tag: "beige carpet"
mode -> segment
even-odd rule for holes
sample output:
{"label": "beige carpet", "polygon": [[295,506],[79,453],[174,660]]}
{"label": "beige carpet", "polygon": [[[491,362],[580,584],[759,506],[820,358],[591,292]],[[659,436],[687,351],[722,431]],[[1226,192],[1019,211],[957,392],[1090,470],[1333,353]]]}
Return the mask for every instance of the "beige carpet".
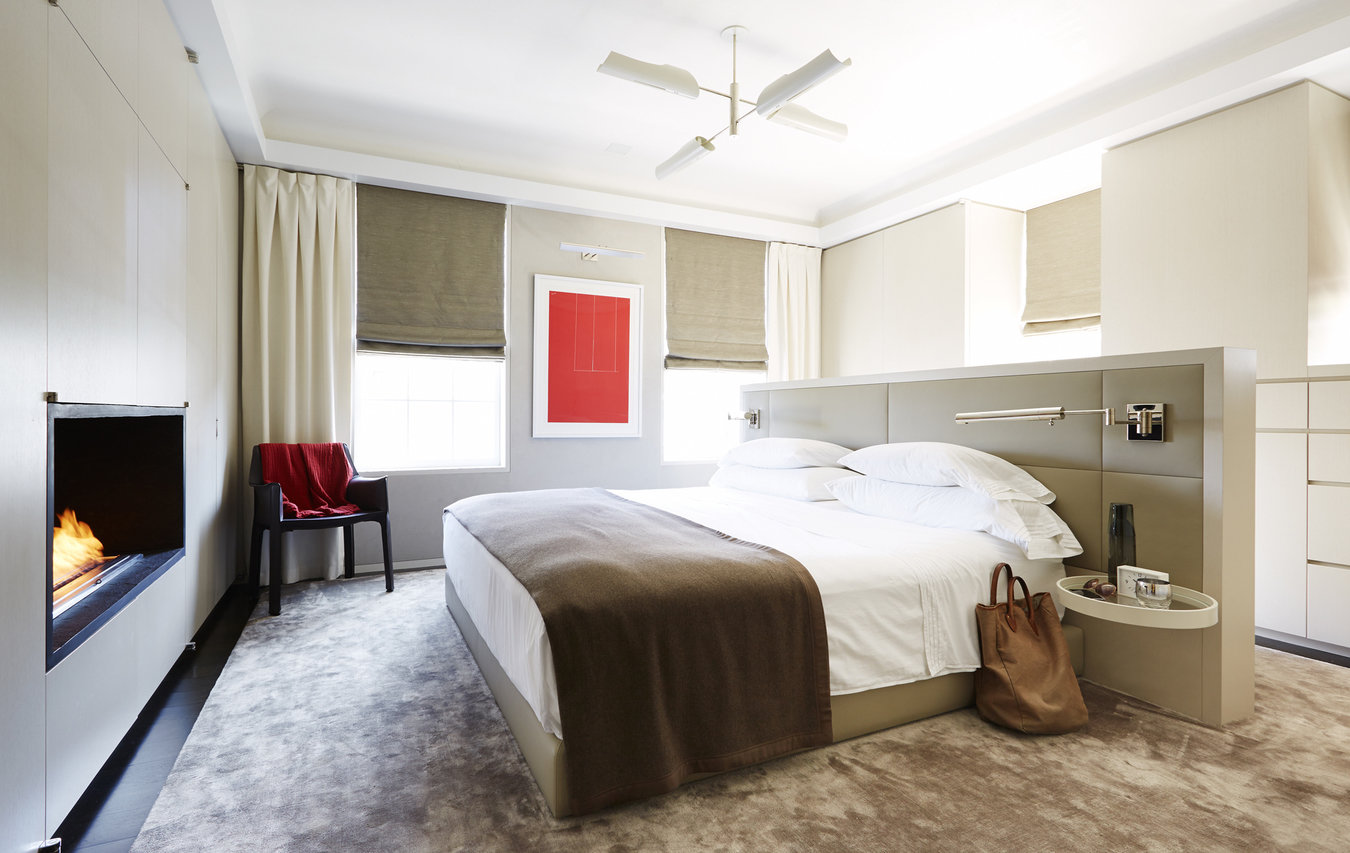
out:
{"label": "beige carpet", "polygon": [[280,618],[258,611],[245,630],[136,843],[133,851],[651,851],[717,850],[732,851],[1113,851],[1350,850],[1350,670],[1258,648],[1256,716],[1220,732],[1179,719],[1090,684],[1083,685],[1093,720],[1079,733],[1056,737],[1021,736],[991,727],[968,709],[695,783],[663,797],[575,819],[554,820],[549,813],[443,603],[440,570],[398,575],[396,592],[385,595],[380,577],[288,587]]}

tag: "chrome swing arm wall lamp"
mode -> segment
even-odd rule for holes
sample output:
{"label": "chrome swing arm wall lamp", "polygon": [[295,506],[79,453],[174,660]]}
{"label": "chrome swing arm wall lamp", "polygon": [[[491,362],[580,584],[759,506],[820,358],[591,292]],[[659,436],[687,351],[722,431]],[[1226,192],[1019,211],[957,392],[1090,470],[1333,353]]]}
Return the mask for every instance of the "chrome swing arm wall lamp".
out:
{"label": "chrome swing arm wall lamp", "polygon": [[740,85],[737,74],[737,41],[747,30],[744,26],[733,25],[722,29],[722,35],[732,41],[732,74],[729,92],[722,92],[699,85],[691,73],[678,67],[644,62],[612,51],[597,70],[608,75],[654,87],[693,100],[703,91],[729,100],[729,125],[708,137],[696,136],[655,169],[656,178],[663,179],[683,169],[715,150],[713,140],[723,133],[734,136],[739,133],[739,123],[751,114],[740,110],[742,104],[752,107],[754,113],[771,121],[841,142],[847,135],[847,125],[820,116],[791,101],[851,64],[851,59],[838,60],[828,48],[803,66],[779,78],[764,88],[756,102],[740,98]]}

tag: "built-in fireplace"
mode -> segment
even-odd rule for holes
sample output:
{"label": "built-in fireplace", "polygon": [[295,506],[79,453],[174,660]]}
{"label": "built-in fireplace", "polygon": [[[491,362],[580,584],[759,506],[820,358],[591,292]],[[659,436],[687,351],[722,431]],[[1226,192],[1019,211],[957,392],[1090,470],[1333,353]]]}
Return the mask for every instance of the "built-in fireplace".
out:
{"label": "built-in fireplace", "polygon": [[47,666],[50,670],[172,566],[184,553],[184,408],[50,402],[48,406],[48,525],[50,532],[47,563],[49,602]]}

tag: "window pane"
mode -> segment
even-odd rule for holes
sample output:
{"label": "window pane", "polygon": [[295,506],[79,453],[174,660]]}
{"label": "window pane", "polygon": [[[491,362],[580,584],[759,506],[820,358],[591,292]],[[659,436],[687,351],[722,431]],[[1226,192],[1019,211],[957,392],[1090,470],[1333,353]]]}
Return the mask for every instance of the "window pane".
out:
{"label": "window pane", "polygon": [[741,422],[727,419],[727,414],[740,411],[740,386],[767,381],[765,372],[687,369],[689,370],[664,370],[663,459],[669,462],[714,461],[738,441]]}
{"label": "window pane", "polygon": [[505,368],[502,360],[359,352],[356,356],[356,379],[354,391],[354,453],[359,469],[372,470],[483,467],[503,467],[505,446],[503,407]]}

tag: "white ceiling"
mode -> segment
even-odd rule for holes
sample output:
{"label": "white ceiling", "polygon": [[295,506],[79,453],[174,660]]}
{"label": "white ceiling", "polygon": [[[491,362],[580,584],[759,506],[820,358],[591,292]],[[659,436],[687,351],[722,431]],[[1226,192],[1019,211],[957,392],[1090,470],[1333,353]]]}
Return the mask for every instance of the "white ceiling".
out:
{"label": "white ceiling", "polygon": [[[1107,147],[1306,77],[1350,95],[1350,0],[837,0],[808,3],[789,0],[383,0],[166,0],[186,43],[200,55],[199,72],[234,153],[242,161],[350,175],[359,180],[827,246],[965,197],[1021,209],[1098,186],[1100,153]],[[731,44],[718,34],[730,23],[748,27],[737,54],[742,96],[753,100],[764,86],[828,48],[854,65],[799,98],[799,104],[850,126],[848,141],[835,143],[756,118],[744,122],[739,138],[718,137],[717,152],[662,182],[652,169],[695,135],[711,136],[727,124],[727,101],[707,94],[691,101],[595,72],[609,51],[688,69],[705,88],[728,90]]]}

